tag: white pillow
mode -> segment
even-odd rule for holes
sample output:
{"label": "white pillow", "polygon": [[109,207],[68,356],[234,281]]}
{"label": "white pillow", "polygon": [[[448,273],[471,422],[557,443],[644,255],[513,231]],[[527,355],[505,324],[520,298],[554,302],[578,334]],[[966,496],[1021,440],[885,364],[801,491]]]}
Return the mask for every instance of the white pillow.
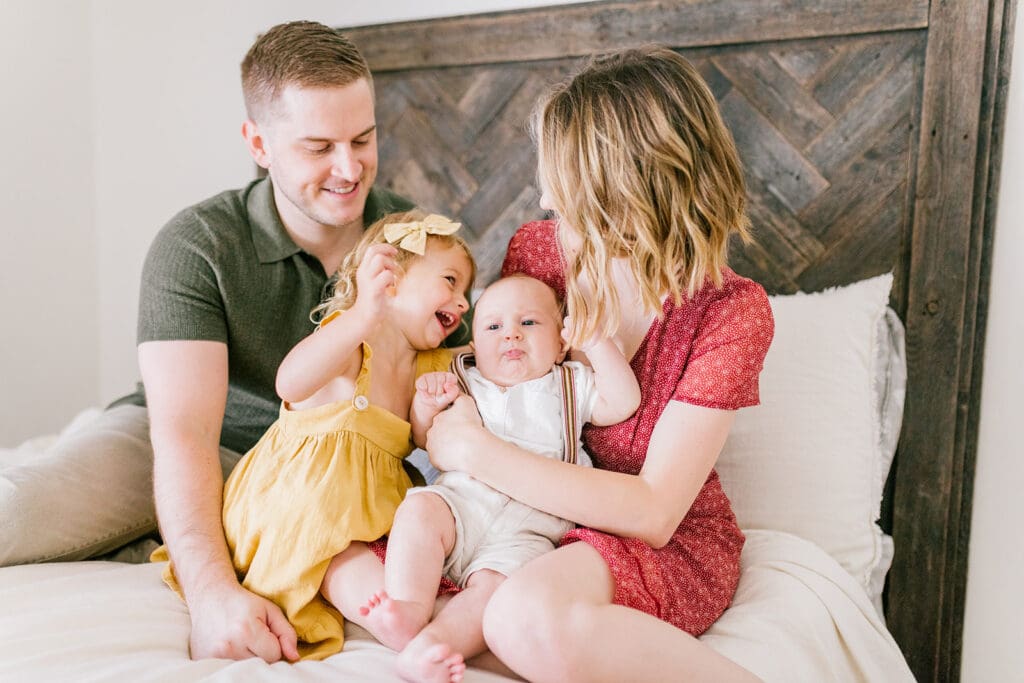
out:
{"label": "white pillow", "polygon": [[740,410],[716,467],[742,529],[776,529],[796,534],[819,545],[857,579],[879,607],[882,587],[892,556],[892,540],[877,526],[883,490],[901,425],[906,379],[903,329],[895,313],[887,306],[893,277],[889,274],[817,293],[770,296],[776,331],[760,377],[760,406]]}

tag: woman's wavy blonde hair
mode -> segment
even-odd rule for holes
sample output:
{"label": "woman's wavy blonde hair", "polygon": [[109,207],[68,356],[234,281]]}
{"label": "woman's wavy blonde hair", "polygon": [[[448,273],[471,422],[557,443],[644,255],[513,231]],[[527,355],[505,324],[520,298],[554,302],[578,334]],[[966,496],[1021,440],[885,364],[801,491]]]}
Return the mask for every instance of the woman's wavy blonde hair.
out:
{"label": "woman's wavy blonde hair", "polygon": [[[356,279],[356,273],[369,247],[375,244],[386,242],[384,231],[386,226],[393,223],[406,223],[425,219],[426,214],[418,209],[404,212],[390,214],[378,220],[366,229],[357,245],[344,259],[335,274],[325,287],[326,298],[309,314],[311,319],[315,324],[335,311],[348,310],[354,304],[358,294]],[[471,268],[467,294],[476,276],[476,265],[470,247],[466,241],[457,234],[445,235],[427,234],[427,244],[436,243],[448,248],[457,246],[463,250],[469,261]],[[404,272],[408,264],[421,257],[415,253],[399,247],[394,259]]]}
{"label": "woman's wavy blonde hair", "polygon": [[[731,234],[749,241],[749,222],[745,213],[745,184],[735,144],[720,115],[716,101],[702,77],[687,60],[665,47],[651,46],[596,57],[573,78],[555,87],[537,106],[531,128],[538,146],[540,183],[560,217],[559,240],[567,260],[566,301],[569,314],[577,321],[574,345],[596,333],[613,334],[621,318],[620,299],[610,278],[611,259],[629,256],[628,265],[639,284],[644,307],[661,315],[661,298],[668,292],[678,306],[684,295],[691,296],[709,279],[720,287]],[[573,256],[565,248],[564,233],[567,229],[578,233],[583,245]],[[585,276],[592,294],[584,298],[578,281]]]}

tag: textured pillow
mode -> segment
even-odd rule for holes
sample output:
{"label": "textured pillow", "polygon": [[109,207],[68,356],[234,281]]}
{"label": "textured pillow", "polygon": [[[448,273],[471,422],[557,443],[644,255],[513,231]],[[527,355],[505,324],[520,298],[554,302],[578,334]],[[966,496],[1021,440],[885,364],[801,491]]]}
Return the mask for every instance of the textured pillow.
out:
{"label": "textured pillow", "polygon": [[740,410],[716,467],[742,529],[776,529],[793,533],[821,546],[861,583],[877,605],[892,556],[892,541],[878,526],[882,494],[901,425],[906,380],[903,329],[894,312],[887,306],[893,275],[888,274],[818,293],[770,296],[776,332],[760,378],[760,406]]}

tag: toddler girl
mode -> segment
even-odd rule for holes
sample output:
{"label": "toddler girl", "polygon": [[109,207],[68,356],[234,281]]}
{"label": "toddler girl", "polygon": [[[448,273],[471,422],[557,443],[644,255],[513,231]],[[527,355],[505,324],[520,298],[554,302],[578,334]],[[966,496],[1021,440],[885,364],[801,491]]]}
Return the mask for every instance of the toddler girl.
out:
{"label": "toddler girl", "polygon": [[343,649],[343,618],[321,592],[333,558],[352,544],[370,542],[389,532],[397,507],[413,483],[402,462],[412,449],[411,434],[425,428],[410,424],[410,408],[418,376],[447,368],[452,354],[439,346],[459,325],[468,305],[466,295],[476,272],[467,244],[453,233],[460,227],[440,216],[410,213],[392,215],[371,226],[340,268],[333,296],[313,312],[320,319],[318,329],[292,349],[279,367],[275,387],[283,400],[279,418],[239,463],[225,483],[223,517],[225,534],[234,567],[244,587],[278,604],[297,633],[300,658],[321,659]]}

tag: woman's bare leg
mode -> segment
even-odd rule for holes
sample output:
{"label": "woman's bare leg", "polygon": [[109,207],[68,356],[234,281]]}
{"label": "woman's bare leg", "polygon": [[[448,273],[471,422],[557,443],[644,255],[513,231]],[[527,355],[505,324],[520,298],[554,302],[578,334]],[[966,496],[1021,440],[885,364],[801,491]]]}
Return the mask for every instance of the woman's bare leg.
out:
{"label": "woman's bare leg", "polygon": [[604,560],[592,547],[580,541],[543,555],[519,570],[498,588],[484,612],[484,635],[490,650],[522,677],[535,682],[571,680],[657,682],[672,680],[754,683],[758,678],[680,629],[640,611],[612,604],[615,582]]}

